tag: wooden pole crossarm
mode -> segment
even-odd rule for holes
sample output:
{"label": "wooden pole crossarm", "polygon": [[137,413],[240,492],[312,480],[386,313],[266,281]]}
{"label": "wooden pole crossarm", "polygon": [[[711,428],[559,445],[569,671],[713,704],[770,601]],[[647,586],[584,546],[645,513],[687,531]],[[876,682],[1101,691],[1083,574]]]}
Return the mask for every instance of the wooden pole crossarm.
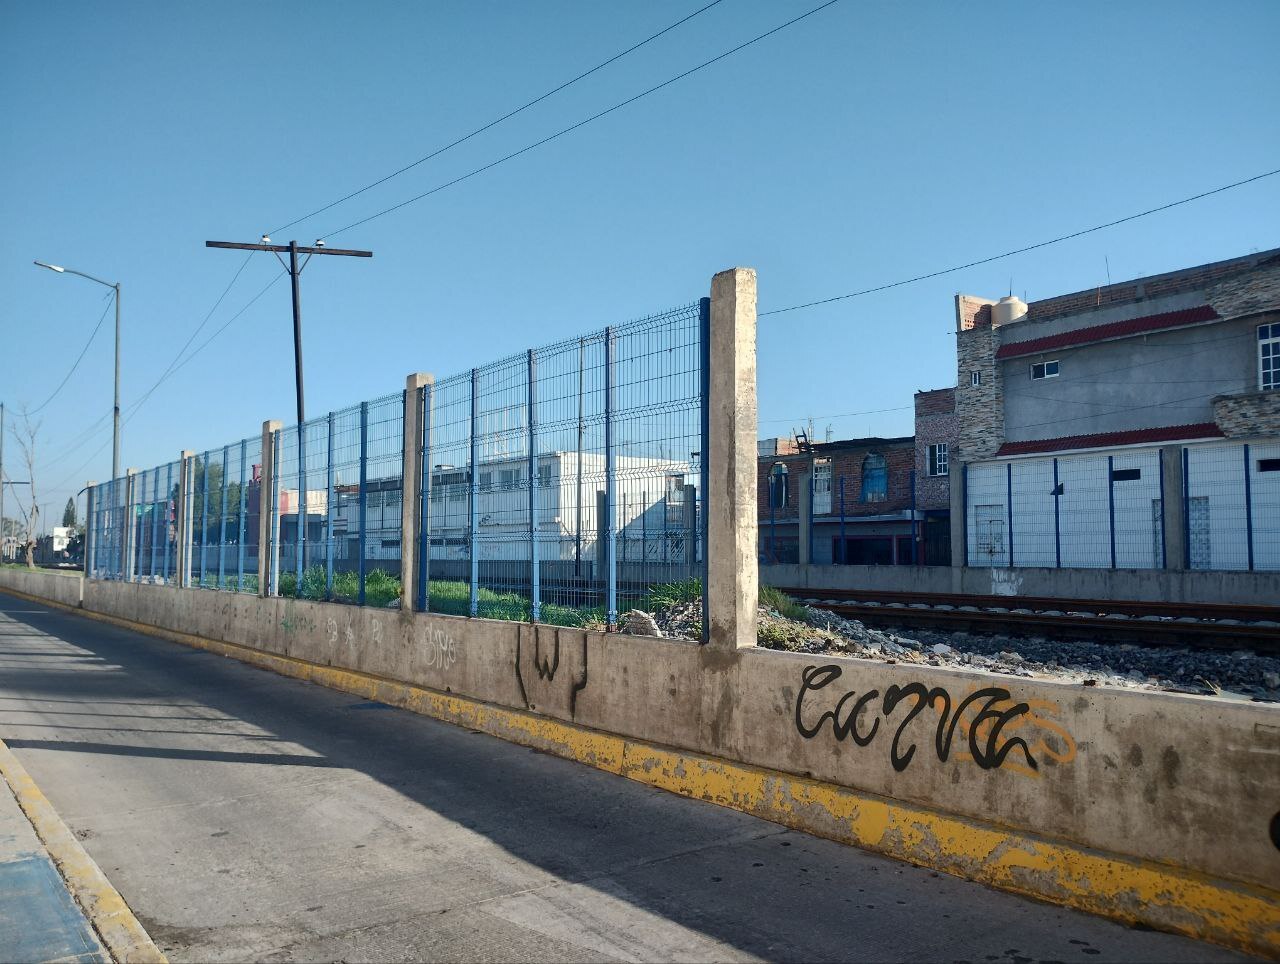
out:
{"label": "wooden pole crossarm", "polygon": [[[266,251],[278,253],[287,253],[291,251],[290,245],[254,243],[244,243],[221,241],[206,241],[206,247],[213,248]],[[334,255],[369,258],[373,257],[373,252],[362,250],[307,246],[298,246],[295,251],[311,255]]]}

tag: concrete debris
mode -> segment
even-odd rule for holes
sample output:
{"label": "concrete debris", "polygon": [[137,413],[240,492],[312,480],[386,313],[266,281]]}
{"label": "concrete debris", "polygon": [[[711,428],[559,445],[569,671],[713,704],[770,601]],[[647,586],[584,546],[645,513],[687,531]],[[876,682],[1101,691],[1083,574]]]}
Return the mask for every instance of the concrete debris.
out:
{"label": "concrete debris", "polygon": [[664,633],[656,621],[653,615],[637,609],[632,609],[624,615],[620,629],[624,633],[637,636],[663,637]]}

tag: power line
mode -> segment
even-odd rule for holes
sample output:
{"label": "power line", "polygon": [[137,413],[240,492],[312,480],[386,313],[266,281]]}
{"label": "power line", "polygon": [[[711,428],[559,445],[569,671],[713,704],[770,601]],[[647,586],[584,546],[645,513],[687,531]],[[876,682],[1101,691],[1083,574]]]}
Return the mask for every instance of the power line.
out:
{"label": "power line", "polygon": [[103,323],[111,306],[111,299],[115,295],[108,295],[106,305],[98,321],[77,358],[66,375],[52,393],[38,406],[27,414],[33,415],[37,414],[53,401],[65,386],[77,369],[95,338]]}
{"label": "power line", "polygon": [[1135,220],[1239,187],[1280,173],[1279,168],[1261,174],[1111,221],[985,258],[915,276],[910,278],[810,302],[758,313],[760,317],[809,308],[888,290],[986,264],[1076,238]]}
{"label": "power line", "polygon": [[146,393],[130,406],[130,411],[126,423],[164,382],[183,368],[233,323],[237,320],[287,273],[281,272],[276,275],[219,328],[186,357],[179,362],[175,357],[175,362],[151,387]]}
{"label": "power line", "polygon": [[839,2],[839,0],[828,0],[822,4],[745,42],[640,93],[492,162],[435,187],[427,191],[340,228],[323,234],[321,238],[327,239],[379,218],[471,178],[546,144],[669,86],[793,25]]}
{"label": "power line", "polygon": [[[170,372],[186,350],[205,326],[235,284],[252,257],[250,252],[241,263],[230,281],[213,305],[176,354],[151,390],[152,392]],[[145,396],[149,397],[150,391]]]}
{"label": "power line", "polygon": [[[856,412],[807,416],[803,418],[812,418],[816,420],[821,420],[854,417],[875,414],[897,412],[912,409],[914,405],[905,405],[896,407]],[[787,418],[762,419],[759,424],[766,424],[782,422],[801,422],[805,419]]]}
{"label": "power line", "polygon": [[[124,417],[124,424],[128,424],[150,397],[166,380],[179,371],[233,323],[237,320],[273,286],[283,277],[283,272],[276,275],[215,332],[185,358],[180,361],[176,358],[170,366],[145,393],[128,407]],[[104,420],[112,416],[108,413],[77,436],[69,446],[57,455],[42,462],[43,467],[47,468],[80,449],[83,443]],[[105,442],[78,468],[68,475],[69,480],[90,464],[105,447]],[[234,278],[223,293],[223,298],[235,282]]]}
{"label": "power line", "polygon": [[1219,395],[1219,390],[1175,399],[1168,399],[1144,405],[1134,406],[1127,406],[1103,412],[1091,412],[1076,416],[1062,417],[1056,417],[1046,421],[1006,426],[1006,429],[1020,429],[1033,428],[1086,419],[1097,418],[1103,416],[1164,407],[1177,407],[1179,403],[1197,401]]}
{"label": "power line", "polygon": [[722,0],[712,0],[712,2],[582,73],[480,127],[389,174],[374,181],[291,222],[271,230],[268,234],[275,235],[362,194],[440,155],[549,98],[679,27],[717,5]]}

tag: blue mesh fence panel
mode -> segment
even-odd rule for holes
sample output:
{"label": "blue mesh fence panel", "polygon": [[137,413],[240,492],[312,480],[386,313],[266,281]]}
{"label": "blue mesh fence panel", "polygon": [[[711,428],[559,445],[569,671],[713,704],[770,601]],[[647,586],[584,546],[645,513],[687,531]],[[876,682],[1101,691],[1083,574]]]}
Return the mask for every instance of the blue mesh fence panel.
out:
{"label": "blue mesh fence panel", "polygon": [[[88,568],[92,577],[175,584],[179,579],[180,533],[187,530],[187,585],[226,591],[257,592],[262,578],[278,594],[388,607],[410,590],[433,612],[603,627],[632,607],[649,607],[654,585],[684,582],[687,598],[695,599],[704,564],[705,520],[702,505],[704,312],[695,304],[530,351],[441,380],[413,399],[422,414],[421,491],[404,493],[404,392],[397,392],[279,430],[274,437],[274,488],[263,490],[261,437],[252,437],[197,453],[188,461],[187,492],[181,493],[182,463],[165,463],[135,476],[130,504],[125,505],[126,479],[96,485],[88,522],[94,538]],[[423,511],[416,542],[423,550],[416,584],[401,588],[402,533],[406,497]],[[263,514],[271,540],[269,573],[257,571]]]}

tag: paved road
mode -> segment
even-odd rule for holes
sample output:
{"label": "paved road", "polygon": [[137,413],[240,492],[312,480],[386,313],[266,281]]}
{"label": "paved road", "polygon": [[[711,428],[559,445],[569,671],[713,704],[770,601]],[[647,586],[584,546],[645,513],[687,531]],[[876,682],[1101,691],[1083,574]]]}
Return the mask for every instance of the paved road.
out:
{"label": "paved road", "polygon": [[159,944],[175,960],[967,960],[976,962],[1241,960],[1227,951],[1167,935],[1139,931],[914,868],[418,716],[0,594],[0,736],[5,739]]}

